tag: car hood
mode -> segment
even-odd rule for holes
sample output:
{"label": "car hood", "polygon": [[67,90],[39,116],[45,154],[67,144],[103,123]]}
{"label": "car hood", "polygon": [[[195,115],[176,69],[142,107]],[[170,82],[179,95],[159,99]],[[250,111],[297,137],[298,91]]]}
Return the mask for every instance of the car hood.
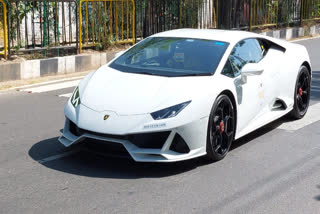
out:
{"label": "car hood", "polygon": [[102,111],[111,111],[115,112],[119,115],[133,115],[149,113],[187,101],[194,100],[197,96],[201,96],[205,90],[211,76],[195,77],[167,77],[121,72],[104,65],[92,75],[89,81],[86,81],[86,85],[81,92],[81,103],[94,111],[104,112]]}

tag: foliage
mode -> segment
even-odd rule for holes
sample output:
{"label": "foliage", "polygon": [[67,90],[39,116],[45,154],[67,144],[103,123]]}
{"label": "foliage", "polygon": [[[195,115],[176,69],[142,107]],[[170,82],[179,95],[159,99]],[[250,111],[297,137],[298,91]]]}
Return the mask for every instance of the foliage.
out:
{"label": "foliage", "polygon": [[[277,26],[287,26],[295,24],[300,24],[302,11],[304,24],[309,23],[320,17],[320,0],[201,0],[135,0],[136,16],[136,36],[139,38],[144,38],[155,33],[178,28],[211,28],[216,27],[229,29],[234,28],[249,29],[250,22],[248,17],[253,7],[255,10],[256,17],[250,24],[255,25],[262,26],[271,22]],[[121,40],[133,37],[132,27],[132,15],[126,16],[126,0],[123,0],[124,6],[120,0],[112,3],[112,15],[110,2],[97,2],[88,4],[88,21],[85,16],[86,10],[85,2],[82,6],[82,42],[86,43],[88,34],[88,43],[93,43],[96,50],[102,50],[110,47]],[[21,26],[26,18],[30,24],[32,18],[37,21],[35,25],[44,27],[44,21],[47,29],[42,29],[42,32],[36,32],[39,41],[41,36],[41,44],[36,40],[37,46],[57,46],[61,43],[65,46],[65,42],[61,42],[62,38],[61,34],[66,32],[61,25],[61,20],[69,17],[56,17],[56,2],[47,2],[47,19],[44,18],[44,2],[34,1],[22,1],[17,2],[6,0],[8,2],[9,24],[9,41],[12,48],[17,50],[24,47],[31,47],[33,42],[30,37],[25,38],[25,32],[21,32],[24,26]],[[76,5],[72,3],[71,6],[72,13],[71,20],[73,29],[77,22],[75,14],[77,14]],[[249,2],[254,3],[261,2],[254,7],[252,5],[250,10]],[[204,11],[211,4],[212,11]],[[133,8],[129,0],[129,10],[130,12]],[[45,30],[47,35],[46,41],[43,40]],[[209,20],[209,24],[203,24],[204,20]],[[71,30],[72,34],[72,38],[75,38],[75,32]],[[218,17],[216,20],[214,14],[219,12]],[[65,7],[69,9],[69,3],[65,3]],[[124,30],[122,30],[122,19],[124,19],[123,26]],[[106,5],[106,14],[104,11],[104,5]],[[31,29],[28,29],[28,33],[31,34]],[[122,7],[124,7],[125,12],[122,12]],[[218,23],[213,23],[214,18]],[[130,27],[127,32],[127,25]],[[30,15],[34,12],[34,16]],[[41,24],[39,20],[41,17]]]}

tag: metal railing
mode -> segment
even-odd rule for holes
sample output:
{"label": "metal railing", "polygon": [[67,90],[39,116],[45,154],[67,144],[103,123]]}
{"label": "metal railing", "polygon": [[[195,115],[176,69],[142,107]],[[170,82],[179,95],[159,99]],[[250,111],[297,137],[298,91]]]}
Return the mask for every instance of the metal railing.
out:
{"label": "metal railing", "polygon": [[66,0],[0,0],[0,54],[6,57],[12,53],[32,53],[39,52],[46,56],[58,55],[58,56],[77,53],[87,47],[94,47],[100,50],[106,48],[111,44],[118,43],[135,43],[137,37],[144,38],[155,33],[178,28],[214,28],[251,30],[267,28],[275,28],[283,26],[297,26],[312,22],[320,22],[320,0],[196,0]]}
{"label": "metal railing", "polygon": [[250,21],[250,10],[251,0],[228,0],[230,1],[217,0],[218,10],[218,28],[229,29],[240,29],[247,30],[249,29]]}
{"label": "metal railing", "polygon": [[255,28],[261,28],[266,27],[277,26],[278,20],[278,9],[279,1],[277,0],[252,0],[250,4],[250,30],[251,30]]}
{"label": "metal railing", "polygon": [[82,48],[85,47],[99,46],[101,47],[106,46],[112,43],[130,43],[135,44],[135,4],[134,0],[80,0],[79,7],[79,51],[81,52]]}
{"label": "metal railing", "polygon": [[250,30],[268,28],[275,28],[285,26],[298,26],[311,21],[320,21],[320,0],[231,0],[227,1],[221,0],[217,0],[219,3],[218,28],[233,29],[243,29]]}
{"label": "metal railing", "polygon": [[283,1],[279,1],[278,12],[278,21],[277,25],[278,27],[285,26],[297,26],[301,24],[301,5],[303,0],[281,0]]}
{"label": "metal railing", "polygon": [[320,20],[320,0],[302,0],[301,18],[302,20],[300,21],[304,22]]}
{"label": "metal railing", "polygon": [[136,21],[137,37],[146,37],[153,34],[164,31],[172,29],[183,28],[215,28],[217,24],[218,11],[217,11],[219,0],[150,0],[136,0]]}
{"label": "metal railing", "polygon": [[7,8],[6,3],[2,0],[0,0],[0,5],[1,5],[0,9],[2,9],[2,11],[0,11],[0,41],[3,40],[0,43],[0,45],[3,44],[3,50],[0,49],[0,55],[3,55],[5,59],[6,58],[7,58],[8,39],[7,36],[8,36],[7,31]]}
{"label": "metal railing", "polygon": [[57,55],[64,54],[59,51],[63,50],[63,52],[70,51],[77,53],[78,47],[78,27],[77,22],[78,18],[77,15],[78,5],[76,0],[25,0],[21,1],[17,0],[11,0],[7,7],[9,7],[8,20],[9,44],[8,42],[9,53],[16,53],[41,52],[46,56],[48,52],[55,52],[51,55]]}

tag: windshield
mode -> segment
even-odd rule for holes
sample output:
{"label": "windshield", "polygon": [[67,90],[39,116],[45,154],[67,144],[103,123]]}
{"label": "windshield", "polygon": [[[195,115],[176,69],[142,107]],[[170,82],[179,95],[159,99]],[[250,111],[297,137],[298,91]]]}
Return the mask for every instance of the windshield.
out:
{"label": "windshield", "polygon": [[209,40],[181,38],[172,38],[152,37],[144,40],[139,43],[117,59],[109,66],[123,72],[145,74],[174,77],[181,76],[213,75],[223,55],[229,44],[224,42]]}

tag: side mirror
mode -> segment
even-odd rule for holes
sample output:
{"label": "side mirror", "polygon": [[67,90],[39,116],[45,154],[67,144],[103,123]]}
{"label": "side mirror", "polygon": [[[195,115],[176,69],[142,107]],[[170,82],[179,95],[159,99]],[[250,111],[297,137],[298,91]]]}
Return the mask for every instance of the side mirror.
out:
{"label": "side mirror", "polygon": [[121,52],[117,52],[114,56],[113,58],[117,58],[122,55],[125,51],[119,51]]}
{"label": "side mirror", "polygon": [[245,65],[244,66],[241,71],[241,78],[243,83],[247,83],[247,76],[261,75],[264,70],[262,66],[260,65],[262,64],[256,63],[249,63]]}

